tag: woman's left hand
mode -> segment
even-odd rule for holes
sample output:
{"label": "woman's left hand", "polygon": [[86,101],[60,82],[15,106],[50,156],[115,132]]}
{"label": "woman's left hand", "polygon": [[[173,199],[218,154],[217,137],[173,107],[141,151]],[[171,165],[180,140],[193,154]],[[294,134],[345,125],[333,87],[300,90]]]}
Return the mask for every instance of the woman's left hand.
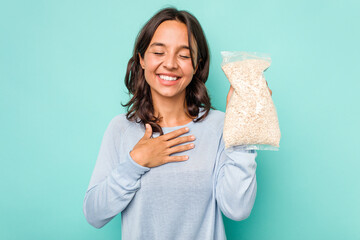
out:
{"label": "woman's left hand", "polygon": [[227,97],[226,107],[227,106],[232,94],[233,94],[234,89],[230,84],[230,87]]}
{"label": "woman's left hand", "polygon": [[[227,101],[226,106],[227,106],[230,99],[233,93],[234,89],[230,84],[230,88],[227,96]],[[268,86],[267,80],[266,82],[267,86],[271,96],[272,96],[272,91]]]}
{"label": "woman's left hand", "polygon": [[272,91],[268,86],[267,80],[266,82],[267,86],[271,96],[272,96]]}

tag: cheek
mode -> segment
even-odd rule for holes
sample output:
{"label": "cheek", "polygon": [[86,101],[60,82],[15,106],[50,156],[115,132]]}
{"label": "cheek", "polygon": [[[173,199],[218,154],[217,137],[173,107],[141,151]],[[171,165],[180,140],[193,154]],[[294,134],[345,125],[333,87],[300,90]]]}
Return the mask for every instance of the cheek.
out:
{"label": "cheek", "polygon": [[148,83],[152,80],[154,72],[155,72],[158,64],[156,64],[156,62],[153,58],[149,57],[145,57],[144,60],[145,66],[144,73],[145,79]]}
{"label": "cheek", "polygon": [[184,75],[186,75],[188,77],[192,78],[194,71],[194,69],[191,63],[191,61],[188,62],[190,63],[183,64],[182,68],[183,70]]}
{"label": "cheek", "polygon": [[144,60],[145,66],[145,71],[154,71],[157,67],[159,64],[159,60],[154,57],[150,55],[146,56],[145,56]]}

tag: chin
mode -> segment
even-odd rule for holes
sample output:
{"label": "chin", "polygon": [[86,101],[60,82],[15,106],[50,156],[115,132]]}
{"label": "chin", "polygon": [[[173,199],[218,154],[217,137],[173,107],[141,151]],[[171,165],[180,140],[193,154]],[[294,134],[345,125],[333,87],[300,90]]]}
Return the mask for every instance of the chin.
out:
{"label": "chin", "polygon": [[162,93],[160,94],[162,97],[169,98],[178,97],[182,94],[181,93],[175,92],[168,92],[166,93]]}

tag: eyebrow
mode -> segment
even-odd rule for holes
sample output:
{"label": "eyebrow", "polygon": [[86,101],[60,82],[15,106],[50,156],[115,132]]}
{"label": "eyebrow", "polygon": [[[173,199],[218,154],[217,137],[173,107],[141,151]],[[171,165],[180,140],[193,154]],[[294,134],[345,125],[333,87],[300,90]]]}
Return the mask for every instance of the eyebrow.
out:
{"label": "eyebrow", "polygon": [[[152,43],[149,47],[156,46],[166,47],[165,46],[165,44],[163,43],[157,42]],[[189,46],[183,45],[182,45],[178,48],[182,48],[190,50]]]}

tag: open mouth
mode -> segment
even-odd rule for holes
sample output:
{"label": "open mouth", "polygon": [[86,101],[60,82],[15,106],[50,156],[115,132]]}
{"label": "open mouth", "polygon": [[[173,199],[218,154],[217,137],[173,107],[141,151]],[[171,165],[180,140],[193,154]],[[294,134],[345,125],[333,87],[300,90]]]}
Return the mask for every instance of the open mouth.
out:
{"label": "open mouth", "polygon": [[175,81],[181,78],[182,77],[175,77],[177,76],[171,77],[173,76],[161,75],[162,74],[158,75],[159,78],[166,81]]}

